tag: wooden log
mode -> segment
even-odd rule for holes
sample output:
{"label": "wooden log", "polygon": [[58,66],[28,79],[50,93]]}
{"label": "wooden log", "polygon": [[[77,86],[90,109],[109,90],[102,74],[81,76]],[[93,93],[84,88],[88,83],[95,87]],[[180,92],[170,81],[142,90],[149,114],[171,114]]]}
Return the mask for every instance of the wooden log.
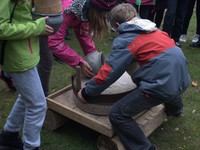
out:
{"label": "wooden log", "polygon": [[[108,137],[104,135],[100,135],[97,141],[97,146],[98,150],[119,150],[117,149],[121,150],[120,147],[120,144],[119,147],[118,148],[117,141],[116,143],[113,139],[113,138]],[[123,145],[121,145],[122,147],[121,148],[124,148]],[[119,142],[118,143],[121,144]]]}
{"label": "wooden log", "polygon": [[43,127],[52,131],[56,130],[57,129],[63,125],[68,121],[70,121],[69,119],[62,115],[50,109],[48,109],[46,115],[45,120],[43,126]]}

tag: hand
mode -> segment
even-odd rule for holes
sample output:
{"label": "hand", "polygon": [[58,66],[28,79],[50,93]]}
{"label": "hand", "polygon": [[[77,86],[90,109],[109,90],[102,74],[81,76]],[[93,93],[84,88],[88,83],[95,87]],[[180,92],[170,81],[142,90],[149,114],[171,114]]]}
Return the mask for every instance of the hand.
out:
{"label": "hand", "polygon": [[82,63],[81,63],[80,67],[81,65],[81,70],[82,74],[83,74],[88,77],[92,77],[95,75],[92,73],[92,69],[89,64],[85,61]]}
{"label": "hand", "polygon": [[82,88],[78,93],[78,97],[83,103],[87,103],[87,101],[83,98],[81,92],[82,92]]}
{"label": "hand", "polygon": [[[49,35],[53,33],[54,31],[54,29],[50,26],[46,24],[46,31],[45,35]],[[48,16],[43,18],[47,19],[46,20],[49,18]]]}
{"label": "hand", "polygon": [[52,34],[54,31],[54,29],[48,25],[46,25],[46,31],[47,35]]}

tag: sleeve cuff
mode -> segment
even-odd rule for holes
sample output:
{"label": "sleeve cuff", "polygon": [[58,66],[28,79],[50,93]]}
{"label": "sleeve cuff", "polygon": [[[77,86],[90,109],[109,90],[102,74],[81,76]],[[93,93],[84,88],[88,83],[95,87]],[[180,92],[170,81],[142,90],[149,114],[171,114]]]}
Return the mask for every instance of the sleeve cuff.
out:
{"label": "sleeve cuff", "polygon": [[84,87],[81,92],[83,98],[88,102],[91,100],[91,96],[89,96],[86,92]]}

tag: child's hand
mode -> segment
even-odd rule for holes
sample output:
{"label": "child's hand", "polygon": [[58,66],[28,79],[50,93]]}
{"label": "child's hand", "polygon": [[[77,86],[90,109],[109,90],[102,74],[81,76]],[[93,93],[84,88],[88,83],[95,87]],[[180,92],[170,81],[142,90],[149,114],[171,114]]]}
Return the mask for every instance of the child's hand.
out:
{"label": "child's hand", "polygon": [[[54,29],[50,26],[46,24],[46,31],[45,35],[49,35],[53,33],[54,31]],[[45,18],[46,21],[49,17],[47,16],[43,18]]]}
{"label": "child's hand", "polygon": [[82,74],[83,74],[88,77],[92,77],[95,75],[92,73],[92,69],[89,64],[85,61],[82,63],[81,63],[80,67],[81,65],[81,70]]}
{"label": "child's hand", "polygon": [[81,93],[82,89],[78,92],[78,97],[83,103],[87,103],[87,101],[83,98]]}
{"label": "child's hand", "polygon": [[48,25],[46,25],[46,31],[47,35],[52,34],[54,32],[53,28]]}

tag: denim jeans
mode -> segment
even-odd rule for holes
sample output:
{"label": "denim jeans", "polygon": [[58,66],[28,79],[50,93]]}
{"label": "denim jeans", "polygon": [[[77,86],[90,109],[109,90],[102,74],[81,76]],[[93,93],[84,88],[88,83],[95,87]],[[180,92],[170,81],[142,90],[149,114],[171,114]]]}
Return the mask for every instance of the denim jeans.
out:
{"label": "denim jeans", "polygon": [[175,113],[179,112],[182,108],[182,100],[179,95],[169,98],[164,98],[159,96],[155,96],[151,95],[145,96],[146,94],[140,89],[136,89],[121,99],[113,105],[109,113],[109,117],[110,121],[113,126],[114,130],[119,137],[121,141],[124,145],[127,150],[148,150],[151,146],[152,145],[148,139],[146,137],[136,122],[132,117],[147,109],[149,109],[159,104],[163,103],[167,104],[167,107],[173,109],[168,109],[168,112]]}
{"label": "denim jeans", "polygon": [[6,72],[6,75],[12,77],[15,86],[19,93],[19,95],[8,117],[5,125],[4,128],[5,131],[14,132],[19,132],[22,127],[23,129],[22,136],[24,144],[24,150],[29,150],[33,148],[41,146],[40,145],[40,136],[41,128],[42,128],[46,113],[47,106],[45,97],[40,80],[36,67],[33,68],[28,70],[24,72],[10,73]]}

